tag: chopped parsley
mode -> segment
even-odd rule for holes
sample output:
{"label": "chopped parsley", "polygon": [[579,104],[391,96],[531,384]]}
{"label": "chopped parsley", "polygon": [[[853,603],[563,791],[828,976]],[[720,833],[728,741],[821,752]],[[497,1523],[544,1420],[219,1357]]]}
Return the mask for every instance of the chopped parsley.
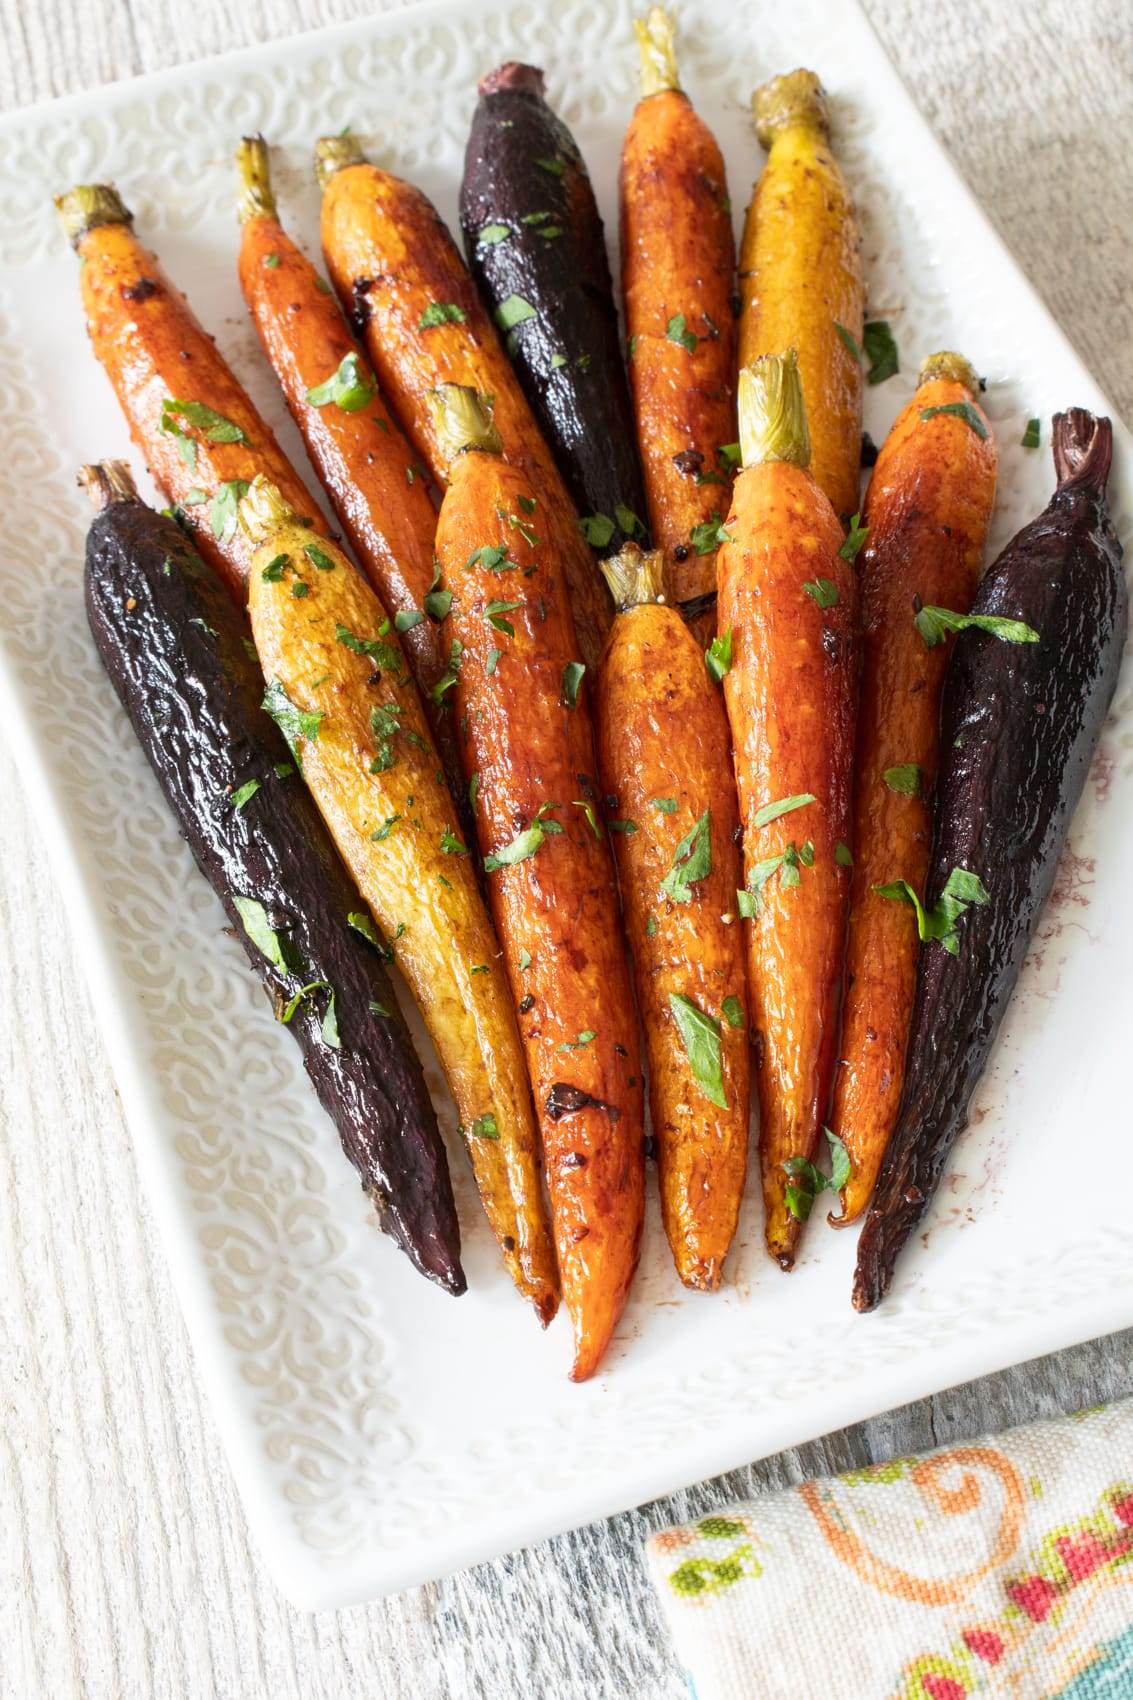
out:
{"label": "chopped parsley", "polygon": [[678,803],[677,799],[671,798],[653,798],[651,801],[651,806],[663,814],[671,814],[676,812],[678,807]]}
{"label": "chopped parsley", "polygon": [[849,1181],[851,1170],[849,1156],[842,1141],[828,1129],[823,1128],[831,1155],[831,1173],[828,1178],[811,1160],[799,1155],[786,1159],[782,1166],[793,1183],[785,1188],[785,1201],[789,1213],[799,1221],[805,1221],[809,1217],[816,1196],[824,1190],[840,1193]]}
{"label": "chopped parsley", "polygon": [[492,600],[485,605],[483,618],[495,629],[510,637],[515,637],[515,627],[504,615],[523,606],[521,601]]}
{"label": "chopped parsley", "polygon": [[304,553],[318,571],[329,572],[335,570],[335,563],[324,550],[317,545],[311,543],[304,546]]}
{"label": "chopped parsley", "polygon": [[975,629],[1010,643],[1033,643],[1039,641],[1039,633],[1023,622],[998,616],[962,614],[936,606],[926,605],[917,610],[914,623],[926,646],[930,648],[943,641],[948,633]]}
{"label": "chopped parsley", "polygon": [[1028,419],[1020,445],[1026,449],[1038,449],[1041,444],[1041,420],[1037,416]]}
{"label": "chopped parsley", "polygon": [[922,942],[939,941],[950,954],[959,955],[959,936],[955,924],[969,906],[986,904],[989,900],[989,893],[977,875],[959,867],[954,867],[935,905],[927,912],[910,883],[903,879],[873,888],[883,898],[910,904],[916,911],[918,936]]}
{"label": "chopped parsley", "polygon": [[469,855],[469,851],[452,831],[446,827],[441,837],[440,848],[443,853],[464,857]]}
{"label": "chopped parsley", "polygon": [[885,784],[892,792],[909,797],[917,797],[921,795],[922,787],[922,776],[920,766],[914,763],[905,763],[890,768],[884,771],[883,778]]}
{"label": "chopped parsley", "polygon": [[176,436],[181,434],[168,421],[183,419],[209,441],[215,443],[246,443],[250,441],[241,427],[231,420],[204,404],[196,401],[167,398],[162,403],[161,429],[167,431]]}
{"label": "chopped parsley", "polygon": [[489,1112],[475,1119],[468,1131],[470,1137],[498,1140],[500,1136],[495,1116]]}
{"label": "chopped parsley", "polygon": [[814,581],[804,581],[802,589],[823,609],[837,605],[839,601],[839,590],[835,583],[827,578],[821,577]]}
{"label": "chopped parsley", "polygon": [[240,896],[233,896],[233,904],[240,918],[245,934],[270,963],[284,971],[289,969],[279,932],[272,928],[264,905],[256,900]]}
{"label": "chopped parsley", "polygon": [[289,554],[285,553],[278,554],[264,566],[261,576],[264,582],[281,582],[286,571],[291,566]]}
{"label": "chopped parsley", "polygon": [[805,793],[792,796],[768,803],[760,808],[756,813],[753,820],[753,826],[757,829],[767,825],[784,815],[816,801],[815,794]]}
{"label": "chopped parsley", "polygon": [[477,240],[480,244],[490,246],[497,245],[509,239],[512,232],[508,225],[498,222],[491,222],[480,229]]}
{"label": "chopped parsley", "polygon": [[262,782],[258,779],[252,779],[241,786],[231,793],[230,801],[233,809],[238,811],[246,805],[261,787]]}
{"label": "chopped parsley", "polygon": [[447,617],[451,609],[453,598],[453,593],[446,589],[430,590],[423,599],[423,605],[426,612],[434,621],[441,622]]}
{"label": "chopped parsley", "polygon": [[888,322],[884,320],[867,321],[864,326],[862,346],[864,355],[869,364],[866,374],[866,381],[872,386],[887,380],[899,371],[899,358],[897,345]]}
{"label": "chopped parsley", "polygon": [[723,1088],[721,1051],[721,1029],[719,1021],[703,1012],[693,1001],[682,993],[669,993],[669,1005],[680,1035],[693,1076],[705,1096],[718,1107],[728,1108]]}
{"label": "chopped parsley", "polygon": [[399,718],[404,711],[403,706],[395,702],[372,705],[370,713],[371,730],[375,740],[376,754],[369,770],[374,774],[388,771],[396,765],[397,757],[393,749],[393,738],[400,733],[410,742],[419,744],[423,742],[411,728],[402,728]]}
{"label": "chopped parsley", "polygon": [[609,832],[622,835],[630,835],[637,832],[638,828],[637,823],[629,819],[613,819],[606,823]]}
{"label": "chopped parsley", "polygon": [[397,825],[403,818],[401,814],[395,813],[387,818],[370,836],[371,842],[383,842],[389,839]]}
{"label": "chopped parsley", "polygon": [[861,362],[861,349],[856,339],[848,329],[835,319],[833,322],[835,330],[854,362]]}
{"label": "chopped parsley", "polygon": [[680,313],[670,318],[666,327],[665,335],[668,340],[677,344],[690,352],[696,349],[698,341],[697,336],[688,329],[685,316]]}
{"label": "chopped parsley", "polygon": [[870,527],[861,525],[861,516],[860,512],[852,516],[849,525],[847,535],[838,551],[840,558],[852,563],[867,539]]}
{"label": "chopped parsley", "polygon": [[919,415],[923,422],[939,415],[958,417],[981,439],[987,440],[989,433],[980,414],[970,401],[959,401],[921,409]]}
{"label": "chopped parsley", "polygon": [[729,1026],[735,1029],[743,1029],[746,1019],[742,1003],[736,996],[732,995],[727,997],[722,1001],[721,1010]]}
{"label": "chopped parsley", "polygon": [[394,619],[394,625],[397,633],[404,633],[415,628],[424,621],[425,615],[422,611],[415,609],[403,609],[396,612]]}
{"label": "chopped parsley", "polygon": [[454,638],[451,644],[448,664],[444,673],[433,686],[431,696],[434,702],[440,703],[448,691],[456,684],[463,655],[463,646],[459,639]]}
{"label": "chopped parsley", "polygon": [[732,540],[730,535],[723,530],[719,511],[714,509],[709,519],[698,524],[691,529],[689,536],[690,543],[698,556],[704,556],[712,553],[721,541]]}
{"label": "chopped parsley", "polygon": [[578,524],[588,544],[595,549],[602,549],[612,540],[616,528],[614,520],[603,512],[579,518]]}
{"label": "chopped parsley", "polygon": [[418,329],[427,329],[449,323],[464,323],[467,316],[463,308],[454,303],[431,302],[425,309],[419,318]]}
{"label": "chopped parsley", "polygon": [[845,868],[852,868],[854,864],[853,854],[848,845],[840,840],[835,844],[834,858],[836,865]]}
{"label": "chopped parsley", "polygon": [[383,633],[376,638],[360,638],[341,623],[336,622],[335,629],[336,641],[355,654],[370,659],[379,671],[390,670],[399,682],[404,679],[401,651],[396,644],[385,641],[384,633],[389,631],[388,620],[383,622]]}
{"label": "chopped parsley", "polygon": [[737,910],[742,918],[753,919],[763,911],[763,889],[774,876],[778,875],[782,886],[789,889],[800,884],[800,867],[812,867],[814,860],[814,847],[812,841],[807,840],[800,846],[791,841],[784,850],[757,863],[751,871],[747,888],[737,891]]}
{"label": "chopped parsley", "polygon": [[235,479],[222,483],[213,496],[210,513],[211,527],[214,537],[219,541],[226,541],[236,528],[238,504],[249,489],[247,480]]}
{"label": "chopped parsley", "polygon": [[712,870],[710,816],[710,810],[706,809],[678,844],[674,852],[670,871],[660,883],[660,890],[674,903],[689,903],[692,897],[692,885],[707,877]]}
{"label": "chopped parsley", "polygon": [[310,405],[319,408],[332,403],[347,412],[359,411],[373,399],[377,388],[361,369],[359,353],[352,351],[343,358],[335,372],[322,383],[307,390],[306,399]]}
{"label": "chopped parsley", "polygon": [[356,932],[384,956],[390,954],[377,930],[370,914],[364,911],[347,913],[347,925]]}
{"label": "chopped parsley", "polygon": [[487,572],[498,573],[511,570],[519,570],[518,563],[510,560],[506,545],[484,545],[472,553],[465,564],[465,570],[470,570],[478,564]]}
{"label": "chopped parsley", "polygon": [[540,849],[548,835],[561,833],[563,829],[559,823],[549,818],[549,811],[561,806],[555,803],[548,802],[541,805],[531,825],[498,851],[484,858],[484,868],[487,873],[504,866],[512,866],[532,856]]}
{"label": "chopped parsley", "polygon": [[314,742],[318,740],[319,729],[325,715],[320,711],[305,711],[298,708],[291,702],[281,682],[276,678],[269,682],[261,706],[273,718],[283,734],[297,763],[301,766],[298,748],[299,739],[305,739]]}
{"label": "chopped parsley", "polygon": [[577,661],[567,662],[563,669],[560,688],[560,698],[564,705],[572,709],[576,707],[581,683],[586,671],[586,665]]}
{"label": "chopped parsley", "polygon": [[564,1053],[583,1048],[593,1041],[596,1035],[595,1030],[582,1030],[577,1033],[575,1041],[565,1041],[556,1046],[557,1052]]}
{"label": "chopped parsley", "polygon": [[506,333],[506,346],[509,353],[513,353],[516,345],[516,333],[519,326],[537,317],[536,310],[529,301],[517,294],[512,294],[503,300],[496,309],[493,316],[498,327]]}
{"label": "chopped parsley", "polygon": [[572,806],[582,809],[595,837],[601,839],[603,835],[603,828],[591,802],[583,800],[573,800]]}
{"label": "chopped parsley", "polygon": [[733,656],[733,629],[729,628],[726,633],[717,635],[705,651],[705,664],[709,677],[716,683],[720,683],[731,668]]}
{"label": "chopped parsley", "polygon": [[315,991],[321,989],[330,990],[329,982],[320,979],[308,983],[300,987],[294,994],[284,1009],[280,1018],[283,1024],[289,1024],[303,999]]}

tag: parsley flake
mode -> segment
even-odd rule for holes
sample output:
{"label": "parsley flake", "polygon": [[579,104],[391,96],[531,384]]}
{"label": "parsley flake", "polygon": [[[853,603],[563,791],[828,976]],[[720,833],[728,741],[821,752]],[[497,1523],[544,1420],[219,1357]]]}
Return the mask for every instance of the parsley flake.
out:
{"label": "parsley flake", "polygon": [[464,309],[454,303],[431,302],[421,314],[418,324],[419,329],[427,329],[449,323],[465,323],[467,316]]}
{"label": "parsley flake", "polygon": [[926,605],[917,610],[914,623],[926,646],[930,648],[943,641],[948,633],[975,629],[1010,643],[1033,643],[1039,641],[1039,633],[1022,621],[997,616],[962,614],[936,606]]}
{"label": "parsley flake", "polygon": [[674,852],[670,871],[660,883],[660,889],[672,902],[689,903],[693,895],[691,887],[708,876],[712,869],[710,819],[710,810],[705,810],[678,844]]}
{"label": "parsley flake", "polygon": [[693,1076],[705,1097],[720,1108],[728,1108],[723,1089],[721,1051],[721,1029],[719,1021],[703,1012],[693,1001],[682,993],[669,993],[669,1005],[680,1035]]}
{"label": "parsley flake", "polygon": [[665,335],[668,340],[677,344],[690,352],[696,349],[698,341],[697,336],[688,329],[685,316],[680,313],[670,318],[666,327]]}
{"label": "parsley flake", "polygon": [[928,407],[920,410],[919,417],[923,422],[940,415],[958,417],[982,440],[986,440],[989,434],[982,418],[972,403],[968,401],[960,401]]}

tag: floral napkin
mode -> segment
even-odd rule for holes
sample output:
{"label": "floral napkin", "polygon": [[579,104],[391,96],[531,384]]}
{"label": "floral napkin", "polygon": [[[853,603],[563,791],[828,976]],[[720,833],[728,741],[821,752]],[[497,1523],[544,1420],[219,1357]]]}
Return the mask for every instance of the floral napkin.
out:
{"label": "floral napkin", "polygon": [[659,1533],[648,1544],[648,1561],[694,1700],[963,1700],[972,1695],[1010,1696],[1023,1700],[1133,1700],[1133,1399],[988,1439],[816,1481]]}

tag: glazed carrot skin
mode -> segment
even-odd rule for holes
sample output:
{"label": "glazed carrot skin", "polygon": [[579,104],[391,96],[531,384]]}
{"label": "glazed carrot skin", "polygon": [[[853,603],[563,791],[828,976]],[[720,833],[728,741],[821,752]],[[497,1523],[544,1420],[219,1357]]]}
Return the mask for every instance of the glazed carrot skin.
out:
{"label": "glazed carrot skin", "polygon": [[331,543],[312,545],[309,534],[266,480],[257,479],[241,502],[238,522],[256,546],[248,586],[252,632],[268,689],[264,704],[293,744],[296,764],[425,1021],[452,1093],[481,1199],[514,1284],[546,1325],[556,1311],[557,1293],[553,1254],[543,1204],[537,1139],[519,1036],[495,938],[428,734],[428,724],[383,605],[340,549]]}
{"label": "glazed carrot skin", "polygon": [[622,283],[631,382],[653,539],[665,554],[667,600],[679,606],[704,642],[715,631],[716,529],[729,504],[733,469],[720,450],[735,443],[735,248],[723,158],[711,132],[679,87],[669,19],[655,6],[644,23],[635,22],[642,58],[642,96],[631,119],[623,145],[620,179]]}
{"label": "glazed carrot skin", "polygon": [[[732,634],[732,662],[723,682],[734,747],[748,896],[737,899],[748,935],[748,963],[760,1114],[760,1153],[768,1250],[784,1269],[792,1267],[800,1224],[787,1202],[789,1158],[815,1159],[830,1099],[836,1060],[850,879],[845,848],[849,844],[857,663],[855,645],[857,591],[853,567],[840,555],[841,523],[806,469],[806,427],[795,360],[770,355],[739,375],[739,421],[744,469],[738,477],[719,561],[719,631]],[[769,820],[761,812],[788,801],[797,805]]]}
{"label": "glazed carrot skin", "polygon": [[539,530],[541,507],[526,515],[536,487],[523,470],[501,458],[498,438],[472,392],[447,385],[435,399],[451,434],[450,481],[438,519],[437,548],[444,585],[455,597],[444,633],[463,646],[454,690],[466,772],[475,779],[477,831],[486,869],[488,895],[518,1016],[542,1137],[563,1301],[574,1330],[573,1380],[587,1379],[599,1365],[624,1306],[638,1259],[644,1204],[643,1099],[636,1019],[619,921],[613,864],[602,827],[591,721],[585,688],[567,671],[579,656],[559,558]]}
{"label": "glazed carrot skin", "polygon": [[[735,890],[742,877],[729,729],[722,696],[706,672],[702,650],[676,610],[656,600],[664,572],[661,555],[645,556],[630,544],[605,568],[618,611],[599,668],[596,707],[599,771],[606,810],[636,830],[611,831],[647,1049],[652,1130],[657,1146],[662,1218],[680,1279],[689,1287],[715,1290],[736,1226],[746,1176],[750,1098],[749,1011],[743,932],[734,919]],[[707,1091],[694,1073],[671,1000],[688,999],[716,1030],[720,1054],[719,1081],[709,1077]],[[681,861],[680,847],[701,820],[711,850],[709,869],[669,894],[661,885]]]}
{"label": "glazed carrot skin", "polygon": [[594,556],[579,531],[575,511],[508,358],[450,233],[427,197],[415,187],[365,162],[354,137],[321,139],[315,151],[322,191],[321,240],[331,282],[365,345],[380,382],[418,456],[439,486],[444,487],[449,471],[425,394],[443,382],[457,382],[494,397],[494,418],[510,457],[533,479],[545,508],[544,529],[551,514],[568,575],[571,604],[583,660],[594,665],[613,613]]}
{"label": "glazed carrot skin", "polygon": [[[427,480],[401,430],[391,418],[364,356],[314,265],[282,229],[269,185],[267,147],[259,137],[245,139],[237,156],[244,179],[240,204],[241,236],[239,267],[241,288],[265,352],[281,386],[312,461],[359,562],[391,615],[419,612],[432,583],[435,510],[428,494]],[[445,670],[444,652],[436,624],[426,619],[400,633],[419,687],[427,694]],[[337,373],[345,359],[369,401],[349,396],[347,407],[330,400],[315,405],[307,397]]]}
{"label": "glazed carrot skin", "polygon": [[831,148],[827,98],[813,72],[798,70],[764,84],[752,98],[758,138],[769,154],[748,210],[740,250],[739,362],[742,369],[763,354],[796,348],[812,445],[811,473],[843,522],[859,510],[862,392],[861,364],[839,334],[839,324],[860,349],[864,298],[857,223],[851,195]]}
{"label": "glazed carrot skin", "polygon": [[[242,489],[260,472],[281,490],[288,503],[322,535],[329,534],[325,521],[270,430],[191,309],[132,231],[132,216],[112,186],[84,184],[57,201],[64,227],[83,263],[80,276],[81,294],[93,350],[110,380],[133,437],[163,495],[180,510],[198,548],[241,602],[252,552],[235,522],[236,502]],[[221,425],[203,428],[163,409],[167,400],[201,403],[221,417]],[[184,434],[184,441],[162,425],[163,417]],[[212,440],[216,432],[237,440]]]}
{"label": "glazed carrot skin", "polygon": [[[852,1167],[836,1226],[857,1219],[869,1201],[900,1103],[920,948],[915,913],[909,906],[882,898],[874,888],[902,879],[922,894],[932,843],[932,802],[939,754],[939,707],[948,646],[927,647],[913,623],[919,603],[967,613],[976,590],[995,493],[997,461],[996,443],[978,401],[979,379],[960,355],[943,353],[926,360],[917,392],[895,421],[872,474],[864,515],[869,535],[857,561],[861,586],[863,666],[855,768],[854,857],[843,1032],[831,1127],[845,1145]],[[985,434],[954,414],[922,414],[939,407],[968,407]]]}
{"label": "glazed carrot skin", "polygon": [[[241,176],[239,273],[242,291],[265,353],[281,385],[312,462],[360,565],[398,626],[415,680],[430,711],[432,729],[453,795],[463,810],[465,797],[451,716],[432,703],[431,692],[447,665],[439,624],[425,613],[425,599],[434,584],[433,548],[436,518],[425,475],[379,391],[365,358],[316,268],[281,228],[271,190],[268,151],[262,137],[243,140],[237,156]],[[329,398],[315,404],[309,398],[338,373],[344,373],[346,407]]]}

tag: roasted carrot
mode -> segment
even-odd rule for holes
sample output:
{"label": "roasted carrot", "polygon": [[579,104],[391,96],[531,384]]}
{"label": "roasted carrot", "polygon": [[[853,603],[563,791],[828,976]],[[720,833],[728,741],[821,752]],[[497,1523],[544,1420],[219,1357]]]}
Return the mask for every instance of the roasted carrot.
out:
{"label": "roasted carrot", "polygon": [[427,477],[385,403],[363,353],[317,269],[281,227],[272,191],[268,147],[261,136],[243,139],[236,155],[241,182],[239,271],[242,290],[268,360],[276,374],[314,466],[358,560],[394,620],[426,707],[451,790],[461,808],[465,798],[451,717],[430,695],[447,666],[439,623],[429,615],[436,513],[427,489]]}
{"label": "roasted carrot", "polygon": [[738,409],[742,465],[719,557],[719,635],[710,657],[722,680],[734,745],[747,885],[736,898],[741,915],[749,919],[748,958],[760,1117],[760,1149],[768,1249],[784,1268],[791,1268],[800,1225],[813,1195],[797,1173],[811,1173],[833,1086],[850,881],[851,780],[857,676],[855,639],[857,588],[838,516],[807,470],[809,443],[797,363],[793,353],[762,358],[739,374]]}
{"label": "roasted carrot", "polygon": [[844,524],[859,509],[862,391],[860,348],[863,330],[863,288],[856,217],[849,189],[831,150],[829,112],[825,94],[814,72],[800,69],[772,80],[757,90],[752,103],[759,142],[770,151],[746,216],[739,261],[740,294],[739,358],[742,369],[764,354],[796,348],[812,446],[811,473]]}
{"label": "roasted carrot", "polygon": [[[951,649],[941,696],[941,729],[936,822],[923,906],[921,950],[900,1110],[859,1240],[852,1298],[857,1311],[873,1310],[888,1290],[898,1256],[929,1210],[1004,1017],[1045,902],[1051,893],[1068,832],[1113,700],[1128,636],[1128,593],[1121,548],[1105,501],[1113,447],[1111,421],[1074,407],[1051,420],[1057,486],[1044,512],[1019,531],[983,576],[967,618],[926,605],[917,621],[923,641]],[[1051,1177],[1088,1238],[1092,1223],[1068,1183],[1085,1171],[1069,1128],[1060,1167]],[[912,904],[915,894],[895,884],[889,896]],[[1083,1060],[1066,1058],[1068,1071]]]}
{"label": "roasted carrot", "polygon": [[527,472],[503,459],[501,438],[472,390],[447,384],[429,394],[439,441],[452,458],[436,536],[442,581],[454,600],[444,627],[453,644],[456,705],[492,908],[523,1036],[543,1141],[564,1302],[574,1329],[573,1379],[583,1380],[597,1368],[625,1302],[638,1257],[643,1215],[643,1100],[636,1022],[617,909],[614,870],[601,818],[591,723],[560,556],[543,531],[541,498]]}
{"label": "roasted carrot", "polygon": [[513,369],[454,242],[431,202],[418,189],[366,162],[355,137],[339,136],[318,141],[315,162],[323,190],[321,236],[329,275],[368,352],[382,386],[417,453],[438,485],[445,484],[449,470],[424,393],[445,381],[458,382],[494,397],[495,419],[511,459],[534,479],[544,510],[544,532],[553,526],[566,567],[573,615],[583,661],[595,663],[612,614],[595,558],[582,536],[567,491],[525,399]]}
{"label": "roasted carrot", "polygon": [[127,466],[114,462],[82,468],[79,478],[100,510],[88,531],[84,580],[88,620],[98,652],[198,866],[213,887],[280,1021],[302,1048],[307,1073],[383,1226],[422,1272],[454,1294],[465,1291],[457,1219],[445,1149],[420,1063],[375,947],[343,919],[365,907],[338,856],[317,808],[297,777],[282,735],[262,707],[263,680],[243,613],[173,520],[139,502]]}
{"label": "roasted carrot", "polygon": [[132,216],[112,185],[80,185],[56,199],[65,230],[81,260],[80,288],[94,353],[109,377],[134,439],[158,487],[191,530],[199,551],[221,574],[233,594],[242,600],[251,551],[236,524],[236,505],[251,479],[261,472],[280,488],[289,504],[323,536],[328,532],[323,517],[262,418],[180,293],[132,232]]}
{"label": "roasted carrot", "polygon": [[603,225],[585,162],[569,128],[545,100],[542,70],[510,60],[481,79],[466,150],[460,197],[460,217],[469,267],[490,312],[512,322],[505,345],[520,383],[583,520],[586,535],[602,557],[615,553],[626,539],[644,535],[645,502],[627,376]]}
{"label": "roasted carrot", "polygon": [[838,1225],[854,1220],[867,1205],[900,1103],[919,951],[914,910],[879,896],[877,887],[900,879],[922,894],[931,850],[931,809],[939,751],[939,704],[948,646],[927,647],[912,619],[921,604],[967,613],[977,585],[995,492],[997,456],[995,442],[978,401],[978,378],[960,355],[944,353],[931,356],[922,367],[919,389],[895,421],[876,463],[865,504],[866,542],[858,560],[862,607],[863,670],[856,750],[852,887],[847,960],[847,986],[832,1125],[851,1159]]}
{"label": "roasted carrot", "polygon": [[419,1007],[447,1077],[483,1203],[513,1280],[546,1324],[557,1306],[554,1261],[542,1203],[537,1139],[516,1021],[496,942],[430,739],[428,723],[382,603],[334,544],[314,541],[276,489],[258,477],[239,505],[239,524],[254,551],[248,585],[252,629],[268,689],[264,703],[292,744],[298,766],[378,926],[373,940],[394,959]]}
{"label": "roasted carrot", "polygon": [[727,715],[718,689],[707,674],[701,649],[679,615],[660,598],[664,559],[630,544],[603,566],[618,610],[600,666],[596,697],[599,774],[614,849],[647,1049],[652,1127],[657,1146],[662,1216],[679,1275],[685,1285],[712,1290],[719,1286],[723,1262],[734,1235],[746,1175],[749,1111],[749,1016],[743,936],[731,913],[741,872],[737,805]]}
{"label": "roasted carrot", "polygon": [[671,20],[661,8],[653,7],[644,22],[635,21],[641,60],[641,98],[632,117],[623,145],[620,180],[622,280],[631,382],[653,539],[665,554],[667,596],[693,624],[703,642],[715,628],[716,552],[720,517],[727,512],[734,467],[736,334],[733,304],[736,258],[724,163],[714,137],[679,86]]}

